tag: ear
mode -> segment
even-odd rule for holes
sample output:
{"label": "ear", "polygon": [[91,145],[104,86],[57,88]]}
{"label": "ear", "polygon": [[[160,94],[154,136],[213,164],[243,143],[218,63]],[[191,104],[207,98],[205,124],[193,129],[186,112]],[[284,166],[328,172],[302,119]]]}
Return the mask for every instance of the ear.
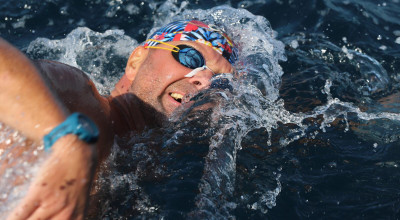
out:
{"label": "ear", "polygon": [[129,89],[131,85],[137,74],[140,67],[146,58],[149,50],[147,49],[143,46],[139,46],[133,51],[128,60],[127,65],[125,71],[125,73],[119,81],[115,86],[115,87],[111,93],[111,96],[116,96],[128,92]]}
{"label": "ear", "polygon": [[132,53],[129,58],[127,64],[125,71],[126,78],[131,82],[134,80],[137,74],[140,67],[146,58],[149,50],[147,49],[143,46],[138,46]]}

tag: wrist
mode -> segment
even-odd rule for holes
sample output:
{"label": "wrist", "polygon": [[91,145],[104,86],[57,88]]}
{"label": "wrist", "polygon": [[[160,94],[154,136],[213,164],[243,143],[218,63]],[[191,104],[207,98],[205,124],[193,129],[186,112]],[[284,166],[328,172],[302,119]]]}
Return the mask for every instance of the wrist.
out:
{"label": "wrist", "polygon": [[57,140],[64,136],[69,134],[73,134],[77,136],[81,140],[87,143],[96,143],[99,135],[99,131],[95,123],[89,118],[83,114],[76,112],[70,115],[61,123],[51,130],[48,134],[43,137],[44,145],[45,150],[49,150],[54,144]]}
{"label": "wrist", "polygon": [[[72,134],[68,134],[58,139],[54,144],[52,148],[53,154],[57,155],[60,157],[68,159],[76,159],[84,161],[82,162],[87,162],[96,163],[97,161],[97,152],[96,148],[94,144],[89,144],[79,139],[76,135]],[[68,158],[70,157],[75,157],[73,158]]]}

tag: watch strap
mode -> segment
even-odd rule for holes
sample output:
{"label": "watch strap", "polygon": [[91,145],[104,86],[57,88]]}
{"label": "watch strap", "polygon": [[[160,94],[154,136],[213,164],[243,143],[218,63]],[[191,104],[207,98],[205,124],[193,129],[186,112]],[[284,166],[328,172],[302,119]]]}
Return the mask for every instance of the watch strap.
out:
{"label": "watch strap", "polygon": [[43,138],[44,144],[44,149],[49,150],[58,139],[66,135],[71,134],[75,134],[79,139],[88,143],[95,143],[97,140],[99,135],[99,131],[97,127],[93,121],[83,114],[76,112],[68,116],[65,121],[60,124],[56,127]]}

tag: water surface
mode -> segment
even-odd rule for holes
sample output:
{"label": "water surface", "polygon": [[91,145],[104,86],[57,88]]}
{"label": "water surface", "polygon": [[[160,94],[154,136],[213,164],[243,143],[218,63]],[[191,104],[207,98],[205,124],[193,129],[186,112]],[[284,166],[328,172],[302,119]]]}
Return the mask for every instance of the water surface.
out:
{"label": "water surface", "polygon": [[[101,173],[98,184],[99,193],[92,197],[97,210],[91,208],[90,218],[107,219],[162,218],[169,219],[197,218],[216,219],[399,219],[400,205],[399,173],[400,153],[400,90],[400,2],[396,0],[379,1],[371,0],[320,0],[294,1],[290,0],[224,1],[126,1],[122,0],[70,1],[47,0],[39,2],[26,0],[17,2],[0,0],[0,36],[11,42],[33,59],[53,59],[73,65],[83,70],[91,77],[102,94],[106,95],[124,71],[125,62],[133,48],[143,41],[152,29],[178,18],[196,18],[221,25],[240,46],[241,54],[235,75],[222,75],[213,79],[213,87],[195,97],[196,105],[188,110],[180,109],[167,128],[149,130],[128,140],[119,140],[115,145],[112,154],[105,165],[107,171]],[[6,195],[5,207],[17,201],[21,193],[13,197]],[[120,150],[120,145],[131,145],[131,150]],[[213,105],[212,109],[198,110],[203,105]],[[2,187],[2,196],[7,189]]]}

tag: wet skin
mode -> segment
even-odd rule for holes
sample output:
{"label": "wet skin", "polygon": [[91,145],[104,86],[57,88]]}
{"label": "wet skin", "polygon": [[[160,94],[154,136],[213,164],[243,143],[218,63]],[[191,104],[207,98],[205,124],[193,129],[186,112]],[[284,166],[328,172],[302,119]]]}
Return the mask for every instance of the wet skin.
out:
{"label": "wet skin", "polygon": [[[172,97],[172,93],[188,96],[194,95],[199,91],[208,87],[213,73],[207,69],[199,72],[194,76],[190,78],[184,76],[193,70],[185,67],[173,58],[171,51],[160,49],[146,48],[139,46],[132,53],[128,60],[124,75],[117,84],[109,97],[102,97],[96,89],[93,83],[82,71],[64,64],[51,61],[42,61],[36,62],[36,66],[53,92],[70,112],[82,112],[94,120],[100,129],[100,138],[98,144],[99,163],[107,157],[115,135],[121,136],[128,135],[132,132],[141,132],[144,128],[159,125],[174,112],[174,110],[183,104]],[[187,44],[198,50],[204,57],[206,65],[216,73],[228,73],[233,71],[230,63],[212,48],[206,45],[194,42],[181,41],[168,43],[176,45]],[[166,117],[154,117],[161,114]],[[161,47],[168,48],[164,45],[156,45]]]}
{"label": "wet skin", "polygon": [[[197,73],[196,75],[190,78],[185,77],[192,69],[185,67],[174,59],[170,51],[161,49],[150,49],[142,47],[138,47],[128,62],[126,70],[126,75],[130,81],[130,87],[123,89],[117,84],[116,88],[113,92],[112,95],[116,94],[115,90],[119,93],[127,92],[132,93],[144,102],[154,107],[157,111],[162,113],[169,117],[175,109],[182,104],[170,95],[174,93],[182,95],[183,97],[193,95],[206,88],[210,86],[210,80],[213,75],[211,71],[207,69]],[[232,67],[230,63],[212,48],[203,44],[187,41],[179,42],[168,42],[173,45],[186,44],[192,46],[200,52],[205,59],[206,65],[216,73],[228,73],[232,72]],[[161,47],[170,48],[165,45],[156,45]],[[138,57],[134,58],[136,52]]]}
{"label": "wet skin", "polygon": [[[102,97],[96,89],[93,83],[82,71],[64,64],[48,61],[37,61],[35,66],[19,51],[0,39],[0,75],[3,80],[0,84],[3,91],[1,98],[3,105],[1,121],[19,131],[34,142],[40,144],[43,136],[65,119],[69,112],[82,112],[91,118],[98,125],[100,132],[100,137],[96,145],[91,146],[72,135],[67,135],[55,143],[50,156],[35,176],[27,195],[16,209],[10,214],[9,219],[44,218],[71,218],[82,219],[84,215],[88,193],[94,176],[96,164],[100,164],[108,156],[115,136],[129,134],[133,131],[139,132],[149,125],[149,119],[153,118],[156,112],[169,118],[176,108],[182,105],[177,96],[188,96],[208,87],[213,73],[225,73],[232,72],[232,68],[229,62],[209,46],[193,42],[170,42],[175,45],[186,44],[196,48],[203,56],[207,65],[212,71],[206,69],[189,78],[184,76],[193,70],[182,65],[174,59],[170,51],[159,49],[148,49],[140,46],[133,52],[128,61],[124,76],[119,81],[109,97]],[[73,179],[86,181],[76,181],[81,184],[66,184]],[[145,111],[152,108],[155,111]],[[18,97],[17,103],[14,97]]]}

